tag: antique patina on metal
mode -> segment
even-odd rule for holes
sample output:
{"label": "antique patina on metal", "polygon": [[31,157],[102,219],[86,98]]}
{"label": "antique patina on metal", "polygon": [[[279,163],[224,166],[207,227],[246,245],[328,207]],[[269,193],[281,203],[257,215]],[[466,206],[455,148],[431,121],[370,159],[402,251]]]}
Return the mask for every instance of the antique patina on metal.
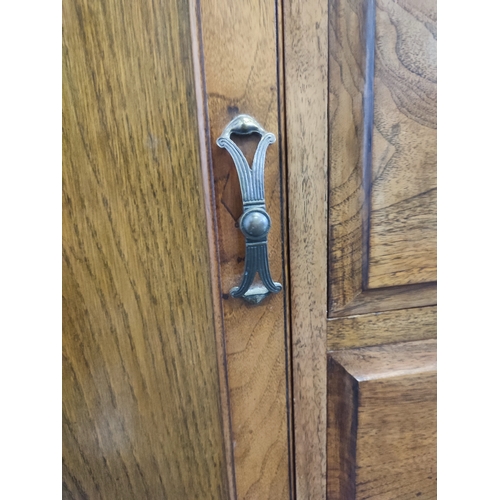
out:
{"label": "antique patina on metal", "polygon": [[[267,236],[271,227],[271,219],[266,210],[264,191],[264,171],[265,157],[268,146],[276,141],[274,134],[265,131],[255,119],[248,115],[239,115],[228,124],[217,141],[218,146],[227,150],[233,159],[238,174],[243,202],[243,213],[239,220],[239,226],[246,240],[246,253],[244,274],[240,285],[231,289],[230,294],[234,297],[240,297],[252,303],[258,303],[271,293],[276,293],[282,290],[282,284],[273,281],[270,275],[267,242]],[[242,135],[248,135],[253,133],[261,134],[261,138],[256,150],[251,169],[241,149],[231,139],[231,134]],[[251,286],[257,273],[261,277],[262,285]]]}

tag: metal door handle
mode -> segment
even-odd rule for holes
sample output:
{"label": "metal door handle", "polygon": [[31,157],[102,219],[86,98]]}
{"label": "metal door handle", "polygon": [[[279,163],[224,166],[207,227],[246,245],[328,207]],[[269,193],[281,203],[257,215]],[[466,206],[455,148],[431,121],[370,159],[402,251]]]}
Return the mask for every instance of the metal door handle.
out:
{"label": "metal door handle", "polygon": [[[255,119],[248,115],[239,115],[228,124],[217,141],[218,146],[227,150],[233,159],[238,174],[243,202],[243,213],[239,220],[239,226],[246,240],[246,250],[244,274],[240,286],[231,289],[230,294],[234,297],[240,297],[252,303],[258,303],[271,293],[276,293],[282,290],[282,284],[273,281],[270,275],[267,242],[267,238],[271,225],[271,219],[265,208],[264,185],[264,166],[267,147],[276,141],[274,134],[265,131]],[[248,135],[255,132],[262,136],[255,152],[251,169],[246,159],[239,147],[231,139],[231,134],[242,135]],[[250,288],[258,271],[263,285]]]}

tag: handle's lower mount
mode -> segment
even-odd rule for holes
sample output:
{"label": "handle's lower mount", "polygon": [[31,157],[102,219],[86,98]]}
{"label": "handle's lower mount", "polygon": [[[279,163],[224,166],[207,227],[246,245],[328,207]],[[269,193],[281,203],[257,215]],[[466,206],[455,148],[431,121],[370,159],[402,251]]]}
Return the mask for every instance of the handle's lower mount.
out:
{"label": "handle's lower mount", "polygon": [[[239,221],[239,226],[246,240],[246,251],[244,275],[241,284],[229,292],[234,297],[240,297],[254,304],[260,303],[269,293],[276,293],[282,290],[282,284],[273,281],[270,275],[267,242],[267,238],[271,225],[271,220],[265,208],[264,189],[264,166],[267,147],[276,141],[274,134],[267,132],[251,117],[247,115],[240,115],[229,123],[217,141],[219,147],[227,149],[233,159],[238,173],[243,201],[243,213]],[[245,135],[257,132],[262,136],[255,153],[251,169],[243,154],[236,144],[231,139],[231,134]],[[257,273],[261,277],[262,285],[251,286]]]}

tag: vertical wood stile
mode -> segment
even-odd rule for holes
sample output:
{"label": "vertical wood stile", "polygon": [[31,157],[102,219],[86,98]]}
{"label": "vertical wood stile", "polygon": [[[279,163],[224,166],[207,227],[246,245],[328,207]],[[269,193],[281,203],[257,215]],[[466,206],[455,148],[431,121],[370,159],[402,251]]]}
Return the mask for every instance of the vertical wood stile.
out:
{"label": "vertical wood stile", "polygon": [[296,0],[284,0],[284,51],[288,186],[289,213],[290,296],[295,440],[296,497],[301,500],[322,500],[326,494],[326,327],[327,305],[327,163],[328,27],[328,3],[323,0],[303,2]]}
{"label": "vertical wood stile", "polygon": [[196,98],[198,117],[197,121],[200,146],[200,155],[206,216],[208,248],[210,259],[210,270],[212,290],[212,298],[219,378],[222,428],[224,440],[225,459],[229,500],[236,500],[236,489],[230,412],[229,391],[227,373],[223,313],[221,301],[221,284],[219,274],[219,259],[215,210],[211,165],[209,160],[210,148],[210,138],[208,132],[208,114],[206,88],[203,63],[203,48],[201,34],[200,4],[198,0],[189,0],[189,6],[193,59]]}
{"label": "vertical wood stile", "polygon": [[[229,290],[240,283],[244,268],[245,240],[238,227],[238,219],[242,212],[242,201],[236,169],[228,152],[218,147],[216,141],[230,120],[241,113],[251,115],[268,131],[274,133],[278,140],[267,149],[265,168],[265,205],[273,223],[268,238],[270,271],[273,279],[284,284],[284,267],[283,211],[279,85],[277,56],[278,48],[278,23],[276,3],[259,0],[237,3],[231,0],[200,0],[200,19],[202,35],[202,53],[207,95],[207,125],[210,146],[209,161],[213,179],[224,335],[231,424],[231,441],[234,463],[236,494],[238,500],[289,500],[292,496],[288,388],[289,366],[286,326],[286,291],[268,297],[257,306],[229,296]],[[256,143],[253,136],[235,139],[247,158],[252,158]]]}

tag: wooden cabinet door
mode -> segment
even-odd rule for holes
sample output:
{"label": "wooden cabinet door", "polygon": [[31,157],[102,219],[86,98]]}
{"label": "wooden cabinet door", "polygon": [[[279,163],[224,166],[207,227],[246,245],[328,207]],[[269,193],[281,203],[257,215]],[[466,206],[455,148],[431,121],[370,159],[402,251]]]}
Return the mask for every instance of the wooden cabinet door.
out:
{"label": "wooden cabinet door", "polygon": [[[434,0],[250,0],[156,0],[126,3],[121,0],[67,0],[64,4],[64,305],[63,498],[109,499],[324,500],[435,498],[436,256],[436,8]],[[272,225],[268,238],[270,272],[284,289],[255,304],[231,297],[229,290],[239,283],[245,267],[245,241],[238,226],[243,208],[237,173],[230,155],[215,142],[227,124],[239,114],[249,114],[278,139],[268,148],[265,164],[265,198]],[[250,163],[258,139],[250,134],[236,141]]]}
{"label": "wooden cabinet door", "polygon": [[63,136],[64,152],[63,203],[64,220],[63,277],[63,499],[229,499],[229,485],[224,444],[224,419],[221,405],[211,281],[204,180],[200,166],[203,154],[198,133],[197,108],[188,3],[183,1],[139,2],[70,0],[64,2],[63,46],[64,62]]}
{"label": "wooden cabinet door", "polygon": [[407,499],[436,497],[436,259],[436,5],[434,0],[397,2],[390,0],[356,3],[341,0],[332,3],[329,56],[330,65],[329,168],[330,189],[329,210],[329,316],[327,340],[328,354],[328,498],[356,499],[361,498]]}
{"label": "wooden cabinet door", "polygon": [[285,69],[289,195],[295,206],[289,211],[291,301],[301,306],[292,312],[291,333],[293,347],[293,372],[295,405],[294,412],[296,463],[297,498],[323,498],[347,500],[366,498],[393,499],[436,498],[436,66],[436,5],[434,1],[334,0],[327,3],[285,1]]}

